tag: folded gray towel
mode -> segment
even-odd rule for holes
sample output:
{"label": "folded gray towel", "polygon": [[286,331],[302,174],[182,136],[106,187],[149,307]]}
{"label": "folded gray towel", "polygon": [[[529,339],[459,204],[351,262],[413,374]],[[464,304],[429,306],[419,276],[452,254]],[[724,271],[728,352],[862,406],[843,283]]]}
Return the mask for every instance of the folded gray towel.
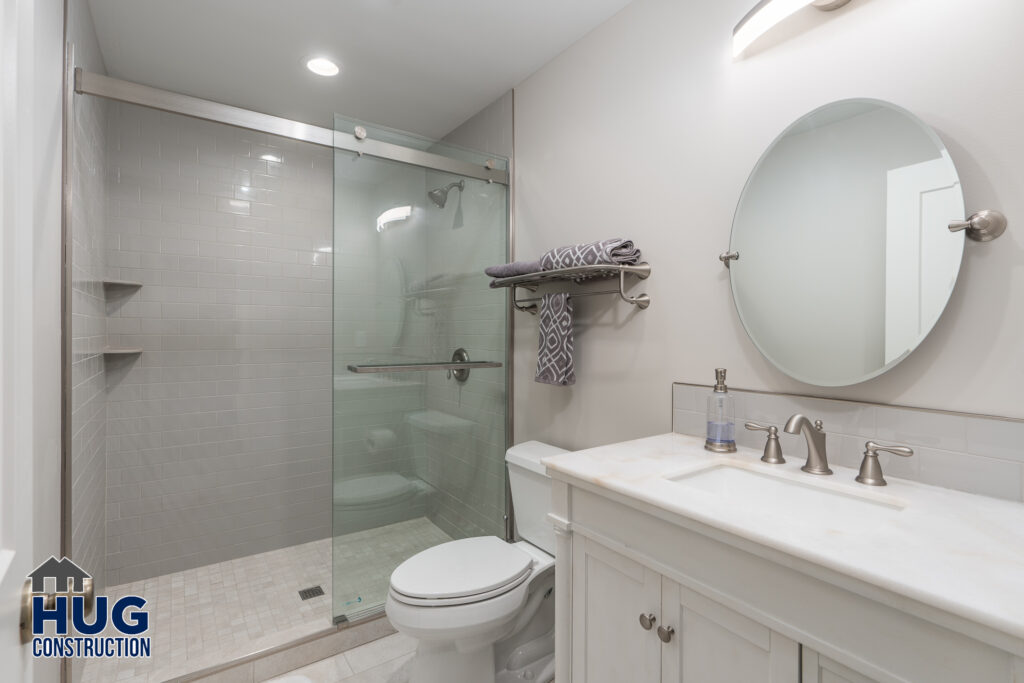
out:
{"label": "folded gray towel", "polygon": [[543,294],[540,306],[539,340],[538,359],[535,381],[560,386],[575,385],[574,363],[573,312],[572,300],[567,292]]}
{"label": "folded gray towel", "polygon": [[501,278],[517,276],[541,271],[542,267],[539,261],[515,261],[515,262],[487,267],[484,271],[486,275],[496,278]]}
{"label": "folded gray towel", "polygon": [[609,264],[614,265],[631,265],[639,262],[641,254],[632,241],[621,238],[614,238],[585,244],[565,246],[550,250],[541,257],[540,262],[544,270],[549,270],[587,265]]}

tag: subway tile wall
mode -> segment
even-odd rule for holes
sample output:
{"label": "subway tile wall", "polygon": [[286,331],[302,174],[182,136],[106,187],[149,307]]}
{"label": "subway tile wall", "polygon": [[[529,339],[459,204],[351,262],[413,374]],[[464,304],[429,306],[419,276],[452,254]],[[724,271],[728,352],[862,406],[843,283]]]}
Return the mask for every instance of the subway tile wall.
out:
{"label": "subway tile wall", "polygon": [[73,201],[70,225],[70,243],[72,254],[71,289],[71,386],[72,390],[71,423],[71,556],[93,576],[98,592],[107,585],[105,573],[105,483],[106,424],[105,366],[103,350],[106,345],[105,293],[102,281],[104,276],[106,153],[104,141],[107,104],[102,98],[78,97],[74,103],[74,124],[72,158]]}
{"label": "subway tile wall", "polygon": [[330,536],[331,485],[332,151],[227,126],[121,104],[111,104],[107,127],[108,195],[106,241],[107,276],[143,282],[142,287],[107,302],[109,344],[143,349],[141,355],[108,362],[106,565],[109,583],[123,583]]}
{"label": "subway tile wall", "polygon": [[[778,394],[766,394],[730,389],[736,400],[737,444],[754,448],[763,448],[765,433],[746,430],[743,425],[747,420],[779,426],[784,454],[789,458],[803,458],[807,454],[803,436],[784,434],[780,429],[791,415],[798,412],[823,421],[830,463],[851,468],[859,468],[866,440],[913,447],[914,455],[908,458],[880,452],[879,456],[885,476],[903,478],[953,489],[1011,500],[1024,500],[1024,421],[930,411],[918,409]],[[706,432],[706,397],[712,387],[676,383],[673,387],[673,431],[702,437]]]}

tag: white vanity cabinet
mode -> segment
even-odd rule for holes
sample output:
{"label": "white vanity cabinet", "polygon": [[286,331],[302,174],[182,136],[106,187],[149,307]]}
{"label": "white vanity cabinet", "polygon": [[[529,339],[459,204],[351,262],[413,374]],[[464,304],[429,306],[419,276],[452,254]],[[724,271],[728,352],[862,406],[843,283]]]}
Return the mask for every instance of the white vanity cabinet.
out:
{"label": "white vanity cabinet", "polygon": [[689,683],[796,683],[799,671],[799,647],[797,643],[588,538],[581,536],[572,543],[572,611],[572,683],[666,683],[678,681]]}
{"label": "white vanity cabinet", "polygon": [[802,647],[802,662],[800,683],[875,683],[872,680],[822,655],[807,647]]}
{"label": "white vanity cabinet", "polygon": [[644,630],[639,621],[640,614],[661,614],[661,576],[644,566],[583,537],[573,544],[572,585],[576,598],[572,604],[572,683],[618,683],[624,681],[639,683],[656,683],[661,680],[661,643],[654,629]]}
{"label": "white vanity cabinet", "polygon": [[[548,466],[553,478],[553,521],[557,537],[556,681],[593,683],[1024,683],[1021,640],[827,567],[820,566],[594,482],[575,478]],[[641,625],[640,615],[652,615],[655,621],[649,631]],[[667,643],[659,637],[657,627],[674,629]]]}

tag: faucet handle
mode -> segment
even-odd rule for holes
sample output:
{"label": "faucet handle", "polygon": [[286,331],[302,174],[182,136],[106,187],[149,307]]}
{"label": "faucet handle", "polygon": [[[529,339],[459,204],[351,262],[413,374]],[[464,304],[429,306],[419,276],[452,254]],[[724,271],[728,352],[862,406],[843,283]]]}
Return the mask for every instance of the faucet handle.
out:
{"label": "faucet handle", "polygon": [[768,432],[767,440],[761,461],[772,464],[781,464],[785,463],[780,442],[778,436],[778,428],[773,425],[764,425],[753,422],[745,422],[746,429],[753,431],[764,431]]}
{"label": "faucet handle", "polygon": [[884,486],[888,484],[883,476],[882,470],[877,456],[879,451],[889,452],[899,456],[908,457],[913,455],[914,451],[908,447],[879,444],[869,440],[865,445],[864,459],[861,464],[859,473],[855,480],[863,484],[875,486]]}
{"label": "faucet handle", "polygon": [[823,429],[823,424],[822,420],[819,419],[814,421],[814,427],[817,431],[821,432],[825,431]]}

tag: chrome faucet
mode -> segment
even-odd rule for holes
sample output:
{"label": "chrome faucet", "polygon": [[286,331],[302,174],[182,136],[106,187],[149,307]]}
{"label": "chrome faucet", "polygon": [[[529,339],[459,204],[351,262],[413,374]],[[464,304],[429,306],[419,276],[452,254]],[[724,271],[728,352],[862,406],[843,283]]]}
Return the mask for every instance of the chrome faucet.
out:
{"label": "chrome faucet", "polygon": [[812,424],[808,418],[801,414],[795,414],[787,422],[784,428],[785,432],[791,434],[801,434],[805,437],[807,444],[807,458],[806,463],[801,469],[809,474],[828,475],[834,474],[828,465],[826,450],[826,434],[823,430],[823,423],[819,419]]}

